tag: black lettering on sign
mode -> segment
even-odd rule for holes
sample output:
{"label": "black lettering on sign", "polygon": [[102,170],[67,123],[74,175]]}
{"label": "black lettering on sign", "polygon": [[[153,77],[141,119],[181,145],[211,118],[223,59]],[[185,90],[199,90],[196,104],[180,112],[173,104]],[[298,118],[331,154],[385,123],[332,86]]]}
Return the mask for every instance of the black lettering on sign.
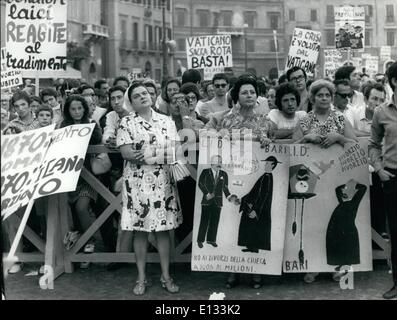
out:
{"label": "black lettering on sign", "polygon": [[46,196],[54,193],[60,188],[61,184],[61,180],[57,178],[54,178],[47,181],[42,185],[40,187],[38,191],[38,194],[41,196]]}

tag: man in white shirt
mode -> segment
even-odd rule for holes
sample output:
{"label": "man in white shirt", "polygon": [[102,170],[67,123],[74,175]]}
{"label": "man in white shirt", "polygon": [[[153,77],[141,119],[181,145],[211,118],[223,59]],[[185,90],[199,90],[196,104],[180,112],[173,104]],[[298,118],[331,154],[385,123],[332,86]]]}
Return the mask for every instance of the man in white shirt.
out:
{"label": "man in white shirt", "polygon": [[385,101],[385,97],[386,93],[383,85],[379,83],[370,84],[365,87],[364,93],[364,97],[365,105],[359,107],[355,109],[351,108],[346,113],[348,118],[352,119],[353,130],[357,137],[370,136],[371,132],[371,127],[373,115],[376,108]]}
{"label": "man in white shirt", "polygon": [[215,97],[211,100],[202,104],[198,110],[201,116],[209,119],[211,114],[216,112],[223,111],[228,109],[228,105],[226,95],[229,89],[229,82],[227,77],[224,73],[220,73],[214,75],[212,82],[214,86],[215,92]]}
{"label": "man in white shirt", "polygon": [[349,99],[352,108],[356,108],[365,105],[363,94],[359,90],[361,86],[361,75],[359,71],[356,67],[348,65],[350,66],[343,66],[337,69],[335,73],[335,81],[341,80],[343,79],[347,79],[351,87],[352,91],[352,95]]}
{"label": "man in white shirt", "polygon": [[346,79],[341,79],[339,80],[335,80],[334,83],[335,86],[334,105],[335,110],[341,112],[350,123],[353,124],[353,121],[350,115],[350,114],[346,112],[353,107],[349,104],[349,99],[353,96],[353,92],[350,85],[349,81]]}
{"label": "man in white shirt", "polygon": [[295,87],[298,91],[300,95],[300,103],[298,107],[297,111],[303,111],[308,112],[309,104],[309,96],[306,83],[307,79],[307,76],[305,70],[300,67],[296,66],[289,69],[286,74],[287,79],[289,83]]}

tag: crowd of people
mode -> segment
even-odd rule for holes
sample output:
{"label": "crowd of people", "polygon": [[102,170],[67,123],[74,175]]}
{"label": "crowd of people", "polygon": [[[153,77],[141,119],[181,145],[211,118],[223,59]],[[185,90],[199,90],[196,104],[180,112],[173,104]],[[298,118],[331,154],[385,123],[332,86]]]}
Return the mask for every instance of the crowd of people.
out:
{"label": "crowd of people", "polygon": [[[130,80],[122,75],[113,81],[99,80],[92,86],[84,82],[61,79],[52,87],[40,89],[40,96],[34,96],[34,87],[29,82],[1,101],[1,134],[15,134],[55,124],[57,128],[78,124],[95,123],[95,128],[89,144],[103,144],[111,149],[118,149],[121,153],[110,153],[111,169],[99,177],[103,184],[116,194],[122,192],[122,213],[120,219],[116,213],[83,248],[83,253],[95,252],[98,241],[102,241],[111,251],[116,250],[117,236],[121,251],[135,251],[138,276],[132,292],[136,295],[143,295],[147,287],[145,267],[148,250],[153,250],[148,240],[150,234],[154,233],[161,266],[160,284],[170,293],[177,293],[180,289],[169,273],[170,257],[170,231],[175,229],[177,239],[183,239],[192,231],[196,182],[191,176],[175,182],[170,165],[176,161],[171,156],[163,162],[148,162],[148,153],[153,157],[176,141],[183,144],[177,133],[182,129],[191,129],[198,141],[200,130],[206,129],[224,136],[231,134],[232,130],[251,130],[253,136],[263,147],[271,142],[286,143],[312,143],[327,148],[334,144],[344,145],[361,137],[368,137],[371,181],[371,222],[376,231],[391,240],[394,287],[383,296],[389,298],[397,297],[397,216],[395,211],[397,194],[397,63],[393,63],[385,74],[376,74],[373,78],[366,76],[353,66],[341,66],[335,73],[335,79],[310,79],[301,67],[292,67],[275,82],[247,73],[239,76],[216,74],[211,81],[202,81],[200,71],[187,69],[180,79],[165,78],[162,85],[150,79]],[[101,198],[88,183],[80,179],[75,191],[69,194],[69,202],[73,212],[75,235],[85,233],[104,207]],[[223,201],[210,192],[204,195],[202,206],[219,207]],[[198,245],[202,247],[204,241],[216,247],[216,241],[211,232],[203,229]],[[12,216],[3,223],[9,238],[13,239],[17,226]],[[230,289],[238,284],[238,276],[230,273],[226,285]],[[251,278],[254,288],[262,287],[262,276],[256,275]],[[43,210],[38,203],[34,213],[38,220],[43,219]],[[8,272],[15,273],[21,269],[22,263],[15,263]],[[304,280],[309,283],[315,280],[317,274],[306,274]],[[37,223],[40,235],[45,236],[45,223]],[[124,265],[112,262],[107,269],[116,270]],[[91,171],[90,155],[86,156],[85,167]],[[211,208],[209,215],[216,215],[217,210]],[[81,268],[87,268],[90,263],[81,263]],[[119,224],[123,232],[116,232]]]}

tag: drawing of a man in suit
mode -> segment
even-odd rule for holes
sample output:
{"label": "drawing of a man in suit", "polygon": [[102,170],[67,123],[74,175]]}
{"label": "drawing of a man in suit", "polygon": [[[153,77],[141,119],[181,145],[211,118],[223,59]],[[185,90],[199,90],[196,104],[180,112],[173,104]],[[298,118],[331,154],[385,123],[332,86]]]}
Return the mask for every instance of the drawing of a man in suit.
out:
{"label": "drawing of a man in suit", "polygon": [[206,242],[214,247],[218,246],[216,242],[218,226],[220,217],[220,213],[223,205],[223,193],[229,201],[234,201],[235,204],[239,204],[239,200],[236,195],[231,195],[228,188],[228,176],[226,172],[222,170],[222,156],[216,155],[211,157],[211,168],[204,169],[200,175],[199,180],[199,187],[203,194],[203,198],[201,203],[202,209],[201,217],[198,234],[197,241],[199,248],[203,248],[203,243],[206,239]]}

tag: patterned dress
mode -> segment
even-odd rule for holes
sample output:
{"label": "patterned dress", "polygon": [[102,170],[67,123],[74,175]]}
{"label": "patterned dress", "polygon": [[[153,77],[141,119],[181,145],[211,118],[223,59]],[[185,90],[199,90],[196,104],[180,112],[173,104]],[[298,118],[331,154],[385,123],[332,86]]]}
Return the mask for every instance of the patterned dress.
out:
{"label": "patterned dress", "polygon": [[[121,221],[121,226],[123,230],[134,230],[148,232],[156,232],[170,230],[177,228],[182,222],[182,216],[177,199],[177,195],[175,185],[171,178],[171,173],[170,166],[162,164],[144,165],[137,165],[126,160],[123,175],[123,185],[122,189],[123,205]],[[168,117],[152,111],[152,122],[148,122],[136,113],[132,112],[129,116],[124,117],[121,122],[117,134],[117,146],[130,145],[135,149],[143,149],[145,153],[149,150],[152,155],[170,146],[172,142],[179,139],[174,122]]]}
{"label": "patterned dress", "polygon": [[344,134],[345,124],[345,119],[344,115],[340,112],[335,110],[331,110],[329,115],[325,122],[320,122],[317,118],[313,111],[310,111],[305,117],[300,120],[300,125],[304,135],[311,133],[323,135],[326,135],[330,133],[338,133],[342,135]]}

